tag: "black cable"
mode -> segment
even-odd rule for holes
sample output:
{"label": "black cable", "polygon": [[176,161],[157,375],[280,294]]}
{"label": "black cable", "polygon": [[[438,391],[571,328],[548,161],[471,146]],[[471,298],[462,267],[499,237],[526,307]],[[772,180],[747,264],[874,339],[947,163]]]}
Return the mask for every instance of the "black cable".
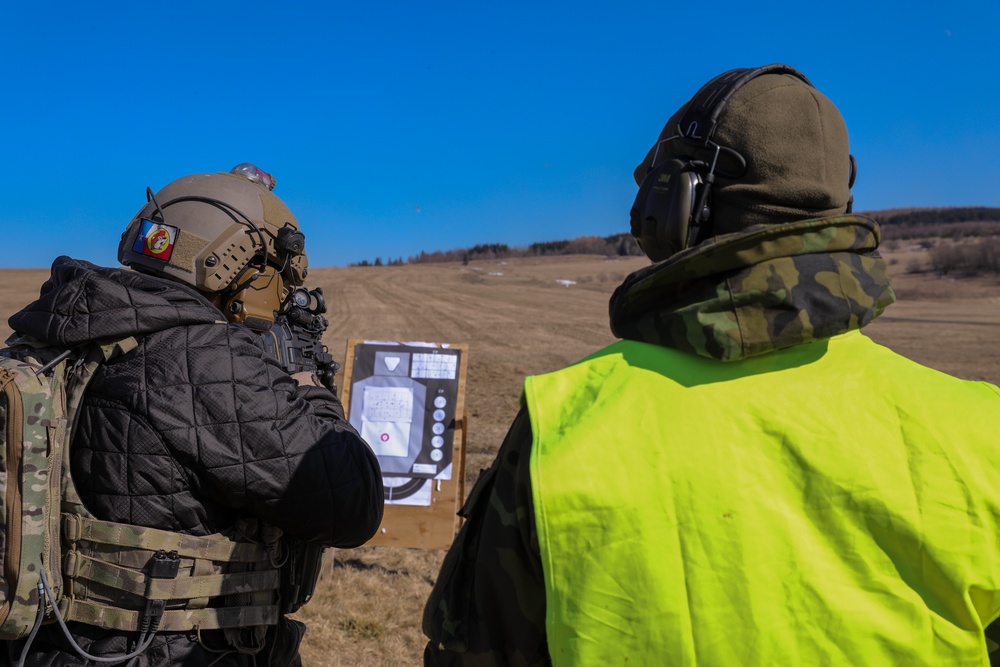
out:
{"label": "black cable", "polygon": [[160,220],[163,221],[164,219],[164,214],[162,209],[156,199],[151,187],[147,186],[146,191],[147,198],[147,202],[152,201],[154,205],[156,210],[160,215]]}

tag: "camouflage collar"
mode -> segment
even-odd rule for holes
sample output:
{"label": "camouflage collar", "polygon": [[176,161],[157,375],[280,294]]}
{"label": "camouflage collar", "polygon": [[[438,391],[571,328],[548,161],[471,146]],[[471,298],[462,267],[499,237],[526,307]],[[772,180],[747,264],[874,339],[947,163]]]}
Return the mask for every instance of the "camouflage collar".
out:
{"label": "camouflage collar", "polygon": [[617,337],[656,344],[725,361],[741,359],[863,327],[895,300],[882,259],[877,251],[880,235],[877,222],[864,216],[851,214],[778,225],[763,225],[719,237],[632,273],[616,290],[610,301],[611,329]]}

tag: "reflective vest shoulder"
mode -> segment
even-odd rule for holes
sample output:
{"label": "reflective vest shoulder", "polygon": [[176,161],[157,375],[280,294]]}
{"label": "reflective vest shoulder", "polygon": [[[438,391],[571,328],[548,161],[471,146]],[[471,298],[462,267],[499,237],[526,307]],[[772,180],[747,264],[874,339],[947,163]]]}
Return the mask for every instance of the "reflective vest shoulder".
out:
{"label": "reflective vest shoulder", "polygon": [[1000,393],[993,385],[956,379],[905,359],[854,331],[840,336],[736,362],[722,363],[639,342],[621,341],[562,371],[526,379],[524,396],[533,428],[531,470],[533,501],[545,577],[549,650],[555,665],[819,665],[987,665],[983,628],[1000,614]]}

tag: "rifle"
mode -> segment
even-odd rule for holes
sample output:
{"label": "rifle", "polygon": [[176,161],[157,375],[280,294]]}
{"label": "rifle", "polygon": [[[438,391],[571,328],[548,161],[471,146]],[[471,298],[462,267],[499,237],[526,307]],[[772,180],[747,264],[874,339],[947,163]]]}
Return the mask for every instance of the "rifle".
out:
{"label": "rifle", "polygon": [[[289,294],[276,313],[274,325],[259,334],[266,353],[277,361],[289,375],[304,371],[314,373],[325,387],[336,395],[335,375],[339,367],[320,338],[330,324],[325,316],[326,306],[322,288],[295,287]],[[282,613],[293,613],[311,598],[322,570],[324,546],[287,538],[283,540],[286,551],[281,567],[280,606]]]}
{"label": "rifle", "polygon": [[304,287],[296,287],[289,294],[276,313],[274,324],[260,335],[266,353],[277,361],[289,375],[304,371],[314,373],[325,387],[336,393],[334,378],[339,366],[320,339],[330,323],[325,316],[326,306],[322,288],[308,289]]}

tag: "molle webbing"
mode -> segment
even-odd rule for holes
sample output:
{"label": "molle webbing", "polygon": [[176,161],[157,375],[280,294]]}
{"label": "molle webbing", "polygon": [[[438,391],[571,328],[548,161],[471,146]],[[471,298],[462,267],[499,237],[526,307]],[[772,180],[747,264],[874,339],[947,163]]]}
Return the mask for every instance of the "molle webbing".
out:
{"label": "molle webbing", "polygon": [[[117,630],[134,631],[142,623],[143,610],[149,601],[163,601],[166,607],[159,624],[160,631],[182,631],[274,625],[278,621],[277,591],[279,587],[279,569],[271,562],[266,545],[254,542],[238,542],[224,535],[194,536],[149,528],[103,521],[65,512],[62,516],[64,599],[59,606],[66,619]],[[210,599],[253,593],[256,604],[222,607],[208,607]],[[170,576],[155,576],[152,563],[165,557],[172,566]]]}
{"label": "molle webbing", "polygon": [[[172,632],[186,632],[194,629],[209,630],[275,625],[278,620],[278,611],[276,606],[259,606],[257,607],[233,607],[187,610],[170,610],[164,611],[158,627],[159,631]],[[64,599],[62,603],[66,607],[61,610],[66,621],[76,621],[104,628],[133,632],[140,626],[143,612],[93,603],[81,600]]]}
{"label": "molle webbing", "polygon": [[[160,622],[159,629],[165,632],[186,632],[192,630],[218,630],[226,628],[242,628],[278,624],[278,608],[274,606],[259,607],[221,607],[213,609],[170,609],[164,612]],[[60,610],[67,621],[75,621],[113,630],[120,630],[126,632],[135,632],[142,620],[143,612],[135,609],[125,609],[79,600],[63,599],[62,604],[66,606]]]}
{"label": "molle webbing", "polygon": [[205,598],[221,595],[231,595],[248,591],[274,590],[278,586],[278,570],[208,575],[196,575],[174,579],[150,579],[143,572],[111,564],[72,551],[67,553],[64,563],[64,575],[76,581],[90,581],[131,594],[149,599],[170,600]]}
{"label": "molle webbing", "polygon": [[176,550],[179,556],[207,560],[237,562],[267,562],[267,555],[264,545],[253,542],[238,542],[219,535],[205,536],[194,536],[151,528],[99,520],[78,515],[63,513],[63,538],[70,542],[82,541],[153,552],[161,550]]}

